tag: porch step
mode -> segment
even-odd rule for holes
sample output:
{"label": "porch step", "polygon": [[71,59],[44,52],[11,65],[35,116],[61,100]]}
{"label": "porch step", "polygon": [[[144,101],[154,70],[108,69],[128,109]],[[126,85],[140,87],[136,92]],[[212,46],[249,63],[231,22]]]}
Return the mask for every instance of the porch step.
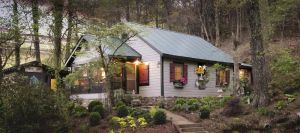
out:
{"label": "porch step", "polygon": [[201,127],[201,124],[197,123],[193,124],[182,124],[177,126],[180,128],[184,128],[197,127]]}
{"label": "porch step", "polygon": [[200,123],[196,123],[192,124],[184,124],[176,125],[176,127],[179,132],[180,133],[209,133],[209,132],[204,130],[204,129],[201,125]]}
{"label": "porch step", "polygon": [[210,133],[207,131],[198,131],[196,132],[181,132],[184,133]]}
{"label": "porch step", "polygon": [[182,133],[183,132],[195,132],[204,131],[204,128],[202,127],[190,127],[188,128],[182,128],[180,129]]}

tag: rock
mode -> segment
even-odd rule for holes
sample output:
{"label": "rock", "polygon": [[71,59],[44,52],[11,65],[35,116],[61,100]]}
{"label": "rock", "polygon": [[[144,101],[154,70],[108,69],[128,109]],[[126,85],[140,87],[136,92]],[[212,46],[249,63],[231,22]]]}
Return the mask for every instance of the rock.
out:
{"label": "rock", "polygon": [[135,107],[137,106],[141,106],[141,100],[137,99],[133,99],[131,102],[131,105]]}

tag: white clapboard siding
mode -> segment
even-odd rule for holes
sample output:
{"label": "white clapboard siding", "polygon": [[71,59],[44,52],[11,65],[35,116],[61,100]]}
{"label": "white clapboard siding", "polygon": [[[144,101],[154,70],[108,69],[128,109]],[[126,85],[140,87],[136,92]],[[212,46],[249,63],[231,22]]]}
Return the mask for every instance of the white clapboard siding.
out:
{"label": "white clapboard siding", "polygon": [[[194,71],[197,66],[197,62],[185,62],[183,63],[188,65],[188,82],[184,87],[183,89],[178,89],[174,88],[173,83],[174,82],[170,82],[170,63],[174,62],[172,61],[174,60],[165,59],[164,62],[164,93],[166,97],[176,96],[183,97],[196,97],[211,96],[215,96],[219,94],[217,93],[218,87],[216,87],[216,71],[212,70],[209,73],[209,81],[206,86],[207,86],[207,88],[203,90],[199,90],[195,85],[195,82],[197,78],[197,76]],[[231,70],[230,68],[230,79],[232,80],[233,72],[232,68]],[[230,81],[230,83],[231,85],[232,81]]]}
{"label": "white clapboard siding", "polygon": [[144,62],[148,62],[149,64],[149,79],[150,81],[149,86],[140,86],[139,89],[139,94],[140,96],[149,97],[156,97],[161,95],[161,76],[160,59],[160,54],[154,50],[152,48],[139,38],[137,37],[133,37],[129,42],[129,46],[130,46],[142,55],[142,61]]}

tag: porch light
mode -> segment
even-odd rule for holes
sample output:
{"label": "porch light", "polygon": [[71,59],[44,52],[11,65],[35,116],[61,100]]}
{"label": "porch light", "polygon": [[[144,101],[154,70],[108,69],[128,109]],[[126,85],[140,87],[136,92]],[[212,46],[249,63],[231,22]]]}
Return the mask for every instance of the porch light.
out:
{"label": "porch light", "polygon": [[137,59],[138,60],[134,61],[135,66],[136,65],[139,65],[141,62]]}

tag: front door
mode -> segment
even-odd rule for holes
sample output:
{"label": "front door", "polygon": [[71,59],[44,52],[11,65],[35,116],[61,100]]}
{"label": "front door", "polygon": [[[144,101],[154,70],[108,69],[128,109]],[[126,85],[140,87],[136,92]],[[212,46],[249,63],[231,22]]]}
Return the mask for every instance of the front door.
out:
{"label": "front door", "polygon": [[126,91],[129,93],[134,93],[132,92],[136,93],[136,78],[137,80],[136,75],[136,65],[132,63],[126,63]]}

